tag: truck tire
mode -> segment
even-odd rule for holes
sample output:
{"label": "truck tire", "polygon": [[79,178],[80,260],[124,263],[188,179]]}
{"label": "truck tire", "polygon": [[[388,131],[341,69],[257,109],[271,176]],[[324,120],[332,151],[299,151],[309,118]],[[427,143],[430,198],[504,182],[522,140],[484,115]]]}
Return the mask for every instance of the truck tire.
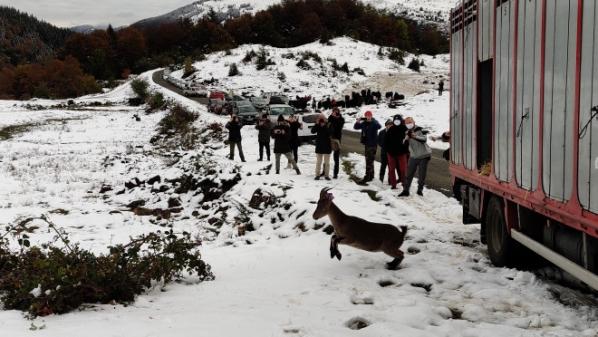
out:
{"label": "truck tire", "polygon": [[485,238],[487,242],[488,254],[493,264],[499,267],[510,266],[513,264],[516,246],[514,241],[510,236],[507,230],[503,205],[500,199],[496,197],[492,197],[489,202],[486,214],[484,228],[485,226]]}

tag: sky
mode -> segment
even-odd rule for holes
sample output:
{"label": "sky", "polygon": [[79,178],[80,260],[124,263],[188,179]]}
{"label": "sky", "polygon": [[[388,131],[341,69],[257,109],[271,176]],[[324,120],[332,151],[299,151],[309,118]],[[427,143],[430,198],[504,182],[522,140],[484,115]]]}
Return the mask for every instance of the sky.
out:
{"label": "sky", "polygon": [[0,5],[13,7],[33,15],[40,19],[61,27],[69,27],[87,24],[95,25],[110,24],[114,26],[118,26],[130,24],[142,19],[163,14],[193,2],[195,0],[0,0]]}

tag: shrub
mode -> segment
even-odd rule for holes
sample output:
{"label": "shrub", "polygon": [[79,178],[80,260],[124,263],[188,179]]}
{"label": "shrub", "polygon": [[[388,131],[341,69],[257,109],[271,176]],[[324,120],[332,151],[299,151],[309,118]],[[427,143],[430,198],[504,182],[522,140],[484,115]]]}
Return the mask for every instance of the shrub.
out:
{"label": "shrub", "polygon": [[196,70],[193,65],[192,59],[189,57],[188,56],[185,60],[184,65],[184,69],[183,78],[186,78],[193,74]]}
{"label": "shrub", "polygon": [[401,50],[397,49],[391,49],[390,54],[389,52],[388,58],[393,61],[394,61],[400,65],[405,65],[405,59],[404,61],[405,53],[405,52]]}
{"label": "shrub", "polygon": [[144,80],[140,79],[135,79],[130,84],[132,89],[137,96],[139,98],[142,100],[146,100],[149,94],[148,90],[149,86],[148,82]]}
{"label": "shrub", "polygon": [[236,63],[232,63],[229,67],[229,71],[228,76],[236,76],[240,75],[240,71],[239,71],[237,66]]}
{"label": "shrub", "polygon": [[243,63],[248,63],[253,61],[253,59],[257,57],[257,53],[253,50],[247,51],[243,59],[242,60]]}
{"label": "shrub", "polygon": [[297,63],[296,66],[301,69],[305,70],[309,70],[312,69],[312,68],[309,63],[305,60],[304,59],[300,59]]}
{"label": "shrub", "polygon": [[257,55],[256,65],[256,69],[258,70],[262,70],[267,68],[267,66],[271,65],[275,65],[275,64],[272,60],[268,58],[269,56],[268,52],[264,49],[266,48],[261,48]]}
{"label": "shrub", "polygon": [[420,70],[420,63],[418,59],[417,58],[413,58],[410,62],[408,66],[408,68],[414,71],[419,72]]}
{"label": "shrub", "polygon": [[281,82],[285,82],[287,77],[286,78],[286,74],[283,72],[281,71],[277,73],[277,77]]}
{"label": "shrub", "polygon": [[301,53],[302,59],[305,60],[313,59],[314,61],[318,63],[322,63],[322,61],[321,57],[317,54],[313,52],[309,51],[305,51]]}
{"label": "shrub", "polygon": [[143,235],[134,239],[127,244],[109,247],[109,253],[97,255],[70,243],[65,233],[59,230],[43,216],[39,219],[46,221],[64,244],[63,248],[50,244],[39,247],[31,247],[27,234],[36,227],[28,227],[24,222],[6,229],[19,243],[21,248],[18,252],[10,250],[8,240],[4,239],[0,244],[0,297],[5,309],[26,311],[34,317],[65,313],[76,309],[86,303],[118,303],[125,304],[134,301],[136,295],[141,294],[158,282],[168,283],[182,278],[188,273],[203,281],[215,279],[210,266],[202,260],[198,248],[201,244],[198,240],[192,239],[189,233],[176,234],[171,230]]}
{"label": "shrub", "polygon": [[340,68],[339,70],[343,72],[348,73],[350,72],[348,65],[348,64],[346,61]]}
{"label": "shrub", "polygon": [[158,110],[164,108],[167,104],[163,94],[159,92],[157,92],[149,96],[148,101],[149,102],[147,102],[151,110]]}
{"label": "shrub", "polygon": [[179,133],[185,133],[190,130],[192,124],[198,117],[196,114],[179,105],[175,105],[175,106],[171,108],[169,112],[159,123],[159,133],[163,134],[167,134],[172,132]]}

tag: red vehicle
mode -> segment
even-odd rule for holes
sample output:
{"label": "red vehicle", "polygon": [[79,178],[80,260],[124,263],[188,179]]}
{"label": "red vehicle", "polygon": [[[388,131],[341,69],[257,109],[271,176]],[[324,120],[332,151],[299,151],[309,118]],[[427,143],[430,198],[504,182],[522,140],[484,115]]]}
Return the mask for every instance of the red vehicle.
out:
{"label": "red vehicle", "polygon": [[209,99],[218,99],[222,101],[225,101],[225,93],[220,91],[211,91],[209,97]]}
{"label": "red vehicle", "polygon": [[451,95],[450,112],[451,134],[450,167],[455,195],[463,204],[463,223],[481,222],[481,235],[493,263],[500,266],[511,265],[522,257],[519,248],[524,245],[598,291],[598,14],[598,2],[586,0],[463,0],[450,14],[451,56]]}

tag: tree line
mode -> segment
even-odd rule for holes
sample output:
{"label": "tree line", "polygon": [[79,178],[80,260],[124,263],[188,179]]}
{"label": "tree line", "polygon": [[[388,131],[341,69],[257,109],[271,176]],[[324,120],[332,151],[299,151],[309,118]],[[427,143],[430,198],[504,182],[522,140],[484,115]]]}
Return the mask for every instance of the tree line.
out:
{"label": "tree line", "polygon": [[[197,22],[183,20],[151,26],[133,26],[116,31],[111,27],[88,34],[73,33],[66,37],[54,63],[46,61],[35,65],[49,76],[58,62],[68,63],[68,69],[78,72],[69,78],[89,82],[89,77],[81,74],[77,70],[101,80],[113,80],[127,77],[131,73],[138,73],[154,68],[182,62],[189,56],[199,60],[211,52],[231,49],[244,44],[261,44],[284,48],[297,46],[319,40],[324,44],[334,37],[347,36],[369,43],[396,48],[414,53],[435,54],[448,52],[448,36],[436,26],[421,23],[379,10],[355,0],[286,0],[254,15],[248,14],[222,22],[213,12]],[[0,97],[25,98],[44,94],[50,97],[65,97],[65,92],[54,87],[55,82],[27,74],[33,70],[32,65],[24,67],[9,64],[4,66],[0,75]],[[82,86],[75,83],[74,87],[86,92],[95,89],[89,85]],[[39,81],[28,85],[22,84],[28,80]]]}

